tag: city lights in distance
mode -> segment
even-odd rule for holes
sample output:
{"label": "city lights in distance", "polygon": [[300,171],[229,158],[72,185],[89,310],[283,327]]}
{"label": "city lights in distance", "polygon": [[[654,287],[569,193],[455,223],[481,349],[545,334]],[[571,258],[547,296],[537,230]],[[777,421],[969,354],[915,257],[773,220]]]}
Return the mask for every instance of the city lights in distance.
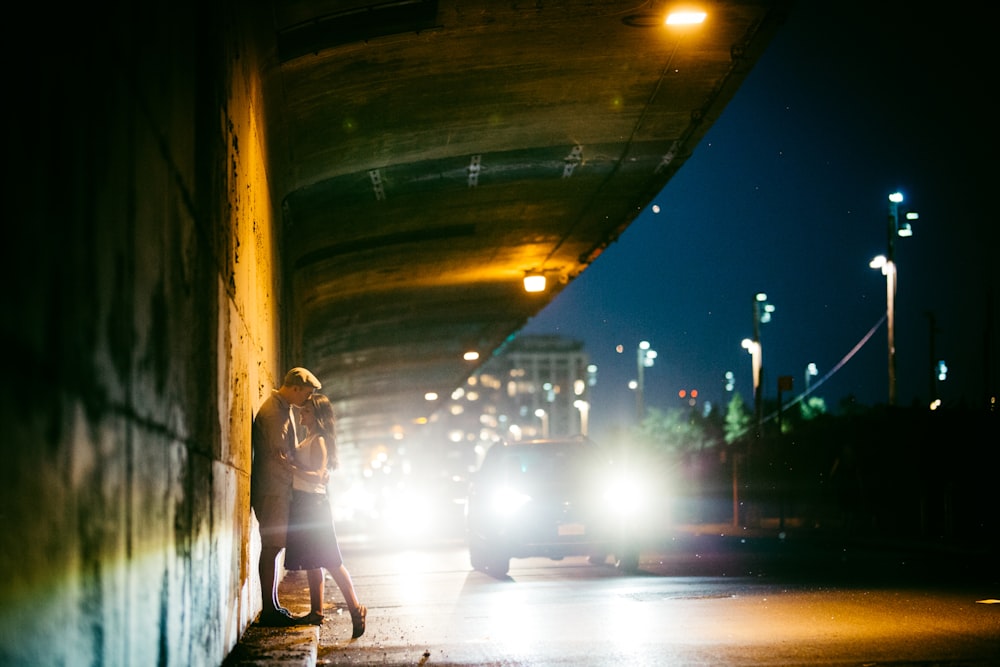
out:
{"label": "city lights in distance", "polygon": [[767,323],[771,320],[771,316],[775,311],[775,305],[768,303],[766,303],[767,299],[766,293],[760,292],[755,295],[755,301],[762,304],[762,308],[759,312],[759,322],[762,324]]}
{"label": "city lights in distance", "polygon": [[[899,237],[906,238],[913,236],[912,226],[907,222],[898,228],[897,234]],[[915,212],[909,212],[905,214],[905,218],[907,221],[919,219],[919,214]]]}
{"label": "city lights in distance", "polygon": [[658,353],[650,347],[650,343],[644,340],[639,343],[638,349],[639,358],[641,361],[641,365],[648,368],[653,366]]}

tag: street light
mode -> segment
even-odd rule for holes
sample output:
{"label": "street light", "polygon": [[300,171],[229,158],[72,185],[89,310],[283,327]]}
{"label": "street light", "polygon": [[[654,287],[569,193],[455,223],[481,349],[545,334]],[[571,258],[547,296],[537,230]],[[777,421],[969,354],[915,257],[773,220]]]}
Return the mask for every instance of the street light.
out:
{"label": "street light", "polygon": [[885,256],[879,255],[872,259],[869,265],[871,268],[880,269],[886,277],[888,375],[888,404],[893,407],[896,403],[896,386],[895,335],[895,319],[894,304],[897,285],[897,270],[894,259],[895,237],[911,237],[913,233],[910,221],[919,219],[919,213],[911,211],[906,212],[904,222],[899,221],[899,204],[903,202],[903,195],[898,192],[890,193],[887,221],[887,252]]}
{"label": "street light", "polygon": [[544,438],[549,438],[549,418],[548,414],[546,410],[542,408],[539,408],[534,411],[535,416],[539,417],[542,425],[541,429],[542,431],[541,436]]}
{"label": "street light", "polygon": [[805,370],[805,393],[808,394],[811,386],[811,378],[818,375],[818,369],[815,363],[810,362],[807,366]]}
{"label": "street light", "polygon": [[654,361],[657,356],[657,352],[651,348],[649,341],[641,341],[637,348],[637,379],[636,389],[637,411],[637,417],[641,421],[644,415],[644,369],[654,365]]}

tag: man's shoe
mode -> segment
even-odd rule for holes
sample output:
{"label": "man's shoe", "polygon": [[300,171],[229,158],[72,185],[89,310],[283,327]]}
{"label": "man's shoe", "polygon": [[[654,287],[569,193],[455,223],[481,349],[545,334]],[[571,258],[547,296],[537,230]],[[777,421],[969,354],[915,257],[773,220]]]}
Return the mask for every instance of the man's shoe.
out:
{"label": "man's shoe", "polygon": [[265,627],[289,627],[306,624],[304,618],[295,617],[286,610],[283,609],[279,610],[273,610],[263,611],[257,621],[257,625]]}

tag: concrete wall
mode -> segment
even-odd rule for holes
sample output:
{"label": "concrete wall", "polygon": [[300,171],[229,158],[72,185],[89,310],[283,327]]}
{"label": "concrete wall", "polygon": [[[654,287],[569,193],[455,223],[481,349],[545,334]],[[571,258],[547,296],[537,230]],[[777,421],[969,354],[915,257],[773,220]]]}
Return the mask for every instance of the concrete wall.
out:
{"label": "concrete wall", "polygon": [[0,389],[0,519],[0,665],[209,665],[221,662],[260,608],[255,527],[249,507],[250,424],[257,407],[284,372],[280,335],[279,223],[269,191],[259,62],[244,23],[251,7],[181,1],[159,5],[116,3],[102,15],[36,6],[9,28],[17,38],[5,40],[6,156],[1,328],[4,376]]}

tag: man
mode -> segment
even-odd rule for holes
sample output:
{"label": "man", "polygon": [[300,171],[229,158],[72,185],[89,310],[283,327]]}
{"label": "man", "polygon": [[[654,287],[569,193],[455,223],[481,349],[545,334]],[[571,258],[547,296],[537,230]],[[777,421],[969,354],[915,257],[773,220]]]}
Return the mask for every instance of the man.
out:
{"label": "man", "polygon": [[262,598],[262,610],[258,623],[265,626],[289,626],[303,623],[302,619],[293,616],[278,602],[277,558],[285,546],[293,476],[291,460],[297,443],[293,406],[301,407],[321,385],[317,378],[307,369],[296,366],[286,373],[282,386],[276,390],[262,403],[253,422],[252,439],[251,505],[260,526],[261,550],[259,569]]}

